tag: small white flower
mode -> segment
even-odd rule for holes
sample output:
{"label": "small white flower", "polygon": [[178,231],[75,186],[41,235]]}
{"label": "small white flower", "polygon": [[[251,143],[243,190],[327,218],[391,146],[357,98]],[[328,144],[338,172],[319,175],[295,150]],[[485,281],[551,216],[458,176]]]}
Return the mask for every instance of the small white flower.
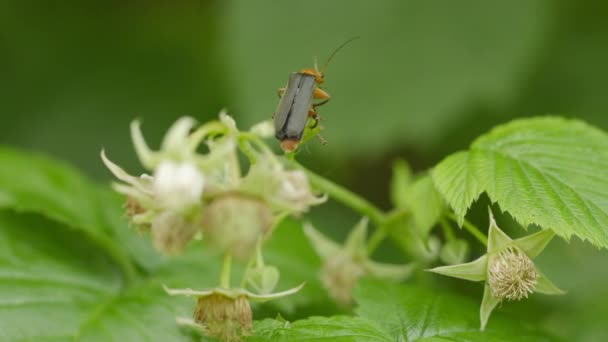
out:
{"label": "small white flower", "polygon": [[163,161],[158,166],[155,171],[153,187],[157,199],[164,207],[177,210],[189,207],[200,202],[205,182],[204,176],[193,163],[176,163],[168,161]]}
{"label": "small white flower", "polygon": [[326,201],[327,197],[323,196],[319,197],[314,195],[310,186],[306,172],[299,170],[285,170],[284,166],[277,161],[273,155],[262,155],[254,165],[250,169],[246,177],[244,177],[240,189],[247,193],[261,197],[268,201],[275,210],[286,211],[296,215],[301,213],[307,211],[310,206],[317,205]]}

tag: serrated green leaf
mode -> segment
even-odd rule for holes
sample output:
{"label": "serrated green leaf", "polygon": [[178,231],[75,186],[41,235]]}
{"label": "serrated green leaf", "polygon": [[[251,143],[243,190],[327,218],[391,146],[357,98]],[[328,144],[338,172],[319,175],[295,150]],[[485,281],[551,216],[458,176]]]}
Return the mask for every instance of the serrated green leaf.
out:
{"label": "serrated green leaf", "polygon": [[390,335],[382,330],[377,324],[361,318],[342,316],[335,316],[331,317],[315,317],[290,323],[273,320],[264,320],[256,323],[254,327],[255,336],[247,339],[247,341],[263,342],[266,341],[278,342],[282,341],[287,342],[295,341],[360,342],[393,342],[394,340]]}
{"label": "serrated green leaf", "polygon": [[360,317],[365,318],[376,323],[393,336],[394,340],[403,341],[503,341],[552,341],[553,339],[539,330],[526,326],[524,322],[519,322],[516,317],[510,317],[497,315],[484,332],[479,330],[479,304],[468,299],[453,295],[415,287],[384,283],[369,280],[361,283],[360,287],[355,291],[355,297],[359,306],[356,311]]}
{"label": "serrated green leaf", "polygon": [[474,200],[485,191],[493,202],[497,202],[502,210],[506,210],[522,225],[536,224],[546,229],[550,229],[567,240],[573,235],[601,247],[608,247],[608,188],[602,176],[608,166],[608,135],[584,122],[554,117],[519,119],[498,127],[474,141],[469,152],[461,152],[448,157],[435,168],[432,174],[436,186],[461,220]]}

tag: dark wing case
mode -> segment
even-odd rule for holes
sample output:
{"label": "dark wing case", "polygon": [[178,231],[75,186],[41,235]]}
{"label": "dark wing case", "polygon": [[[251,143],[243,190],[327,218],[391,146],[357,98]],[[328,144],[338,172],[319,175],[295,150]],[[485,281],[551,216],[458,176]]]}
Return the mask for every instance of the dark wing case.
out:
{"label": "dark wing case", "polygon": [[299,140],[305,128],[308,115],[308,111],[312,102],[313,91],[315,86],[315,77],[311,75],[296,73],[291,73],[286,90],[277,108],[274,118],[274,122],[276,137],[281,140],[288,138]]}

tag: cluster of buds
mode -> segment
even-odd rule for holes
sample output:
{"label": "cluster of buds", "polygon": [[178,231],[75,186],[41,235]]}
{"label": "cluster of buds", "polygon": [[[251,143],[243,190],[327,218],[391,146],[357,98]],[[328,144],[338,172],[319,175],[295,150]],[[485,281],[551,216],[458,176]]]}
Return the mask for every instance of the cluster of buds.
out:
{"label": "cluster of buds", "polygon": [[[242,132],[237,129],[233,119],[221,112],[219,120],[206,123],[193,131],[195,120],[187,117],[179,119],[166,133],[159,151],[152,151],[145,142],[138,121],[131,123],[131,133],[136,152],[144,168],[151,172],[137,177],[130,175],[107,158],[103,150],[101,156],[105,164],[122,183],[113,184],[114,190],[127,196],[126,209],[131,223],[143,230],[150,230],[156,249],[167,254],[174,254],[182,251],[188,242],[199,232],[208,237],[210,244],[223,251],[229,250],[238,258],[246,260],[253,254],[258,238],[268,236],[276,218],[289,214],[297,215],[322,202],[326,198],[314,196],[306,176],[301,170],[287,170],[276,156],[260,139],[273,135],[272,123],[264,122],[255,126],[249,132]],[[238,153],[240,147],[253,162],[247,174],[242,176]],[[207,154],[197,151],[202,142],[206,144]]]}
{"label": "cluster of buds", "polygon": [[[138,120],[131,123],[131,136],[140,162],[149,173],[137,177],[129,174],[107,158],[105,152],[101,151],[101,158],[110,171],[122,182],[112,184],[115,190],[127,196],[125,207],[130,222],[141,230],[150,232],[155,248],[165,254],[178,254],[196,235],[202,235],[208,246],[231,258],[233,257],[245,262],[257,258],[256,267],[247,272],[247,283],[261,293],[254,294],[244,289],[231,289],[229,281],[222,281],[221,288],[203,291],[183,290],[169,290],[170,294],[196,295],[198,299],[194,322],[204,327],[207,334],[229,340],[250,333],[252,321],[249,300],[267,300],[296,292],[299,288],[276,294],[270,294],[278,280],[279,274],[276,268],[263,264],[261,257],[261,242],[269,237],[279,220],[287,215],[299,215],[314,205],[324,202],[326,197],[315,196],[303,171],[286,169],[283,163],[261,139],[275,135],[271,122],[263,122],[246,131],[239,131],[233,119],[225,113],[220,113],[219,120],[212,121],[195,128],[195,120],[186,116],[175,122],[166,134],[158,151],[151,150],[144,140]],[[239,151],[248,157],[251,163],[246,174],[242,172],[239,160]],[[201,144],[206,144],[205,152],[198,151]]]}

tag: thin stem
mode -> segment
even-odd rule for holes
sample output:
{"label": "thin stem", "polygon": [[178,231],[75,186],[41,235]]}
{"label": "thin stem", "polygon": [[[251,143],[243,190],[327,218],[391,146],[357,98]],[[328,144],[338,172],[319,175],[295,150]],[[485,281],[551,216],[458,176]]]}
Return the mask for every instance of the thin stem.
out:
{"label": "thin stem", "polygon": [[447,241],[452,241],[456,238],[455,237],[452,226],[447,221],[444,217],[441,217],[439,221]]}
{"label": "thin stem", "polygon": [[378,227],[378,228],[374,230],[374,231],[367,242],[367,249],[368,255],[371,255],[386,238],[388,234],[387,229]]}
{"label": "thin stem", "polygon": [[221,288],[230,289],[230,285],[231,269],[232,256],[230,252],[226,252],[224,258],[222,270],[220,278],[220,286]]}
{"label": "thin stem", "polygon": [[240,287],[244,289],[245,287],[246,289],[248,277],[252,267],[253,267],[254,261],[254,257],[251,257],[247,263],[246,266],[245,270],[242,277]]}
{"label": "thin stem", "polygon": [[[488,241],[486,235],[481,232],[475,225],[468,221],[469,220],[464,219],[463,222],[463,228],[464,228],[480,242],[484,245],[487,246]],[[449,211],[446,215],[447,217],[458,224],[458,218],[454,213],[450,212]]]}
{"label": "thin stem", "polygon": [[313,186],[326,193],[333,199],[347,206],[363,215],[368,217],[376,226],[381,227],[384,223],[386,219],[385,214],[378,208],[367,200],[345,188],[307,169],[294,161],[289,161],[290,164],[306,173]]}
{"label": "thin stem", "polygon": [[238,145],[239,143],[239,148],[244,155],[249,159],[250,163],[251,164],[255,164],[257,158],[256,157],[256,152],[252,146],[251,146],[250,142],[242,138],[239,138]]}

